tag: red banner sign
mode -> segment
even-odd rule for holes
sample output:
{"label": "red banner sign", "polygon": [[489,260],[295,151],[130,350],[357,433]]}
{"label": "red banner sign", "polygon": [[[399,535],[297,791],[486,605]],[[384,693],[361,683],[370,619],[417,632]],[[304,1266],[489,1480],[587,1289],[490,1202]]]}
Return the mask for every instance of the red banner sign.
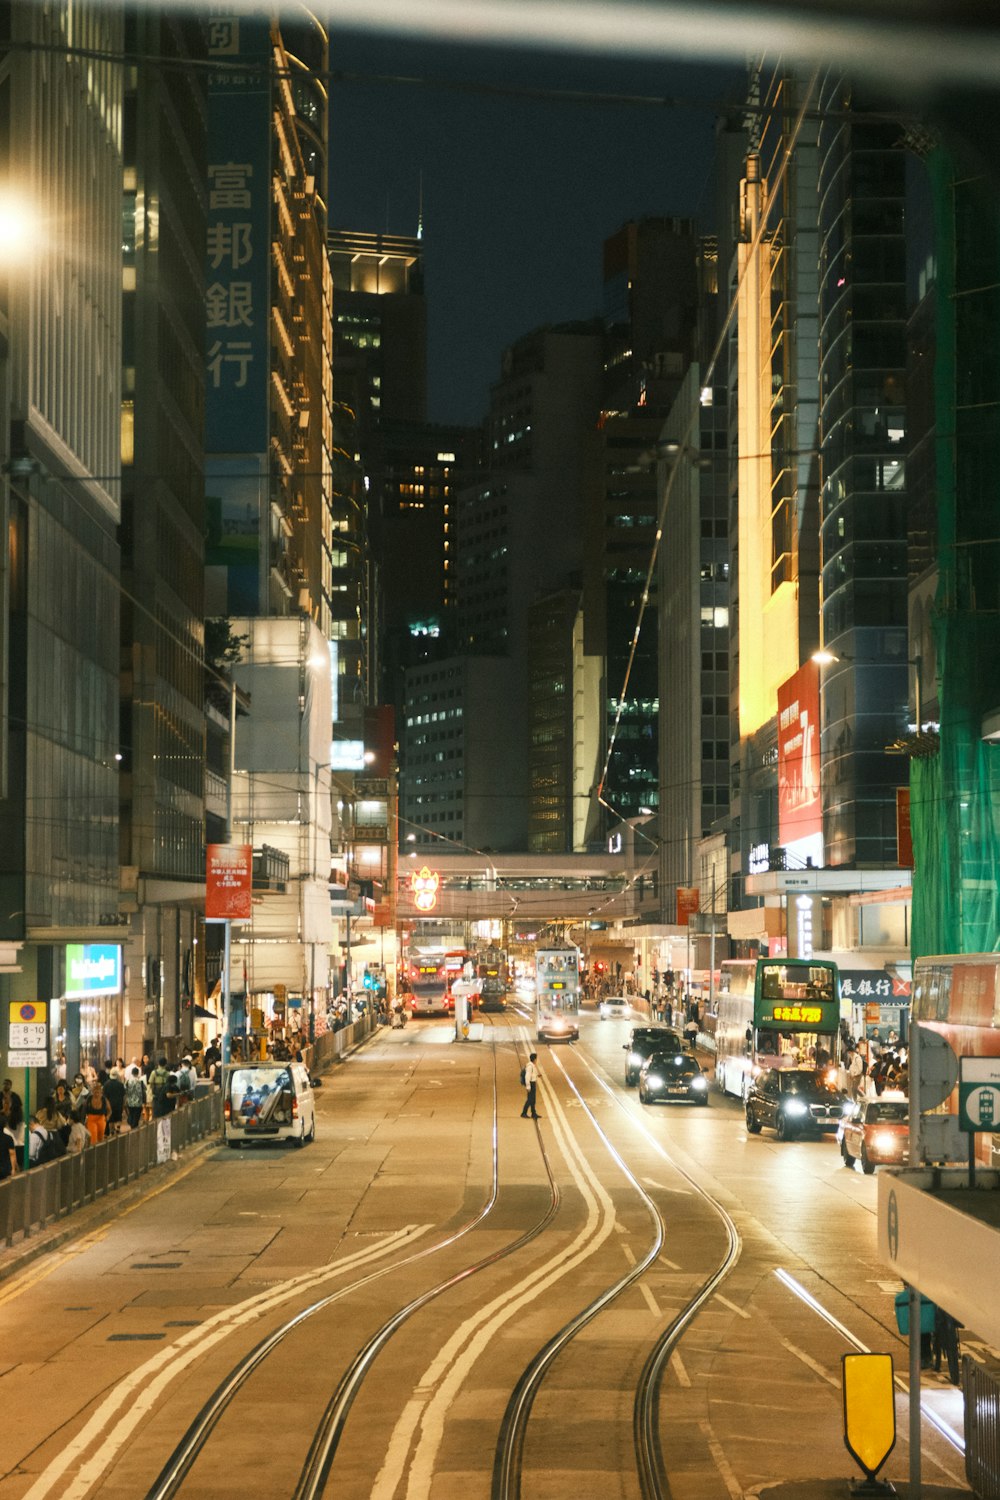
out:
{"label": "red banner sign", "polygon": [[697,914],[700,908],[700,891],[698,887],[687,887],[677,886],[676,891],[676,925],[684,926],[688,925],[690,916]]}
{"label": "red banner sign", "polygon": [[252,877],[253,851],[251,845],[211,844],[207,846],[205,920],[249,920],[252,914]]}
{"label": "red banner sign", "polygon": [[780,843],[787,848],[803,840],[822,836],[823,830],[820,771],[819,666],[810,660],[778,688],[778,806]]}
{"label": "red banner sign", "polygon": [[914,864],[911,821],[910,816],[910,787],[897,787],[896,795],[897,864],[903,868],[913,868]]}

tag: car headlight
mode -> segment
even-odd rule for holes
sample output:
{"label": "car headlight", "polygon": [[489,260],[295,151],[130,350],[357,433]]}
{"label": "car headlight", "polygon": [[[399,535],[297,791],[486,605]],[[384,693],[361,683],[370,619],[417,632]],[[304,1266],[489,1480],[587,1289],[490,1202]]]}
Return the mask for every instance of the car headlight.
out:
{"label": "car headlight", "polygon": [[874,1135],[873,1143],[876,1148],[884,1152],[889,1152],[896,1148],[902,1144],[902,1138],[894,1135],[890,1132],[879,1132]]}
{"label": "car headlight", "polygon": [[628,1055],[628,1063],[633,1066],[640,1066],[644,1060],[642,1055],[635,1052],[630,1052]]}
{"label": "car headlight", "polygon": [[664,1084],[664,1080],[662,1076],[657,1074],[649,1074],[645,1080],[648,1087],[655,1088],[661,1088]]}
{"label": "car headlight", "polygon": [[700,1075],[693,1078],[691,1082],[691,1088],[702,1091],[707,1090],[708,1084],[707,1079],[703,1076]]}
{"label": "car headlight", "polygon": [[794,1116],[801,1116],[807,1114],[807,1105],[802,1101],[798,1099],[789,1099],[784,1106],[787,1114]]}
{"label": "car headlight", "polygon": [[853,1114],[855,1106],[852,1101],[845,1101],[842,1107],[842,1113],[845,1118],[849,1117]]}

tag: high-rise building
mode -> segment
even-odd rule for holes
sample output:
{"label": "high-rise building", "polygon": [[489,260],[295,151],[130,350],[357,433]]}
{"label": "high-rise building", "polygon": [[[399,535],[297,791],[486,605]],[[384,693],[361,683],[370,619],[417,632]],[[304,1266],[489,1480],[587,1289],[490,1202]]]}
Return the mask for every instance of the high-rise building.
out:
{"label": "high-rise building", "polygon": [[659,691],[659,880],[670,920],[677,886],[700,886],[696,864],[698,843],[728,813],[730,766],[728,671],[729,660],[728,415],[724,386],[702,387],[700,363],[691,366],[660,439],[660,480],[667,499],[658,559]]}
{"label": "high-rise building", "polygon": [[603,256],[605,345],[600,416],[589,444],[584,565],[585,646],[587,654],[604,657],[602,760],[608,764],[602,787],[604,821],[652,814],[658,805],[658,704],[656,599],[646,600],[643,628],[633,648],[656,530],[657,498],[655,453],[658,435],[695,353],[698,304],[697,243],[692,220],[653,217],[627,223],[605,243]]}
{"label": "high-rise building", "polygon": [[[332,282],[326,244],[326,33],[304,5],[275,18],[248,13],[209,19],[208,56],[219,64],[208,79],[206,485],[207,497],[206,614],[232,622],[234,680],[254,696],[251,711],[236,727],[235,757],[241,776],[232,837],[255,848],[255,866],[291,867],[290,883],[268,879],[235,947],[257,1009],[298,996],[308,1015],[325,1014],[329,991],[327,956],[335,936],[329,894],[331,839],[331,769],[336,735],[334,693],[350,701],[361,665],[357,652],[340,661],[340,577],[349,548],[347,507],[335,509],[335,408],[333,383]],[[350,489],[349,478],[337,472],[342,492]],[[345,687],[342,665],[354,675]]]}
{"label": "high-rise building", "polygon": [[740,191],[738,237],[727,280],[737,308],[729,357],[731,445],[735,452],[731,572],[731,688],[736,727],[732,749],[732,874],[736,905],[740,905],[746,875],[767,867],[779,842],[777,738],[778,692],[819,647],[818,545],[819,451],[818,418],[818,258],[816,122],[810,112],[801,122],[802,84],[787,68],[757,60],[750,69],[748,141]]}
{"label": "high-rise building", "polygon": [[204,285],[206,108],[204,30],[195,16],[136,8],[126,13],[125,50],[139,60],[127,73],[124,107],[122,466],[123,488],[122,543],[121,848],[123,904],[131,913],[126,959],[129,1028],[123,1054],[130,1057],[181,1037],[190,1045],[205,881],[204,552]]}
{"label": "high-rise building", "polygon": [[118,736],[121,315],[123,36],[121,10],[97,4],[38,6],[14,3],[4,13],[10,42],[0,63],[0,172],[6,184],[20,183],[20,201],[6,204],[11,233],[20,224],[25,254],[6,261],[0,286],[2,420],[0,427],[5,546],[0,743],[0,935],[4,996],[51,1002],[52,1042],[76,1067],[81,1053],[102,1058],[119,1043],[122,932],[118,919]]}
{"label": "high-rise building", "polygon": [[569,853],[583,851],[596,835],[592,790],[599,747],[601,660],[584,655],[582,592],[579,588],[567,587],[537,599],[528,609],[528,769],[529,773],[528,850],[533,853]]}
{"label": "high-rise building", "polygon": [[206,292],[208,385],[206,414],[207,488],[206,606],[209,616],[306,614],[329,640],[333,583],[331,285],[327,253],[324,167],[325,99],[321,85],[305,71],[326,59],[326,33],[303,8],[294,12],[286,32],[262,17],[249,14],[213,19],[208,26],[209,56],[225,66],[210,74]]}
{"label": "high-rise building", "polygon": [[885,747],[907,729],[908,711],[906,424],[906,264],[904,225],[906,147],[897,123],[871,118],[859,89],[831,73],[820,86],[818,144],[819,191],[822,502],[822,628],[824,649],[841,659],[825,668],[822,682],[823,830],[826,864],[857,867],[894,865],[896,854],[896,787],[906,779],[905,761],[885,755]]}

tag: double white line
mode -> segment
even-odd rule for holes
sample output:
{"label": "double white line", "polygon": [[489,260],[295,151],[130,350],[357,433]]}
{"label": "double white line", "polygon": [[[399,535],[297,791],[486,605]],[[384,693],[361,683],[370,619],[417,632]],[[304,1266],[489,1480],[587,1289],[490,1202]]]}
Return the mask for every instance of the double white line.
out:
{"label": "double white line", "polygon": [[564,1110],[546,1080],[540,1079],[543,1098],[561,1153],[586,1205],[587,1221],[570,1243],[516,1285],[484,1306],[459,1326],[425,1370],[395,1426],[387,1448],[385,1459],[371,1490],[372,1500],[391,1500],[404,1480],[406,1500],[424,1500],[430,1494],[437,1457],[444,1435],[446,1415],[457,1394],[464,1388],[473,1366],[505,1323],[597,1251],[616,1227],[615,1207],[575,1140]]}
{"label": "double white line", "polygon": [[[57,1486],[60,1500],[81,1500],[112,1466],[134,1432],[160,1400],[165,1390],[180,1373],[237,1329],[246,1326],[299,1295],[389,1255],[392,1259],[387,1270],[396,1265],[399,1250],[425,1233],[430,1226],[414,1224],[381,1238],[377,1243],[335,1262],[291,1278],[234,1306],[223,1309],[158,1352],[116,1384],[79,1433],[38,1477],[23,1500],[45,1500]],[[79,1463],[75,1476],[65,1483],[64,1476]],[[337,1294],[343,1297],[356,1288],[355,1282]],[[99,1442],[99,1448],[88,1461],[85,1455]]]}

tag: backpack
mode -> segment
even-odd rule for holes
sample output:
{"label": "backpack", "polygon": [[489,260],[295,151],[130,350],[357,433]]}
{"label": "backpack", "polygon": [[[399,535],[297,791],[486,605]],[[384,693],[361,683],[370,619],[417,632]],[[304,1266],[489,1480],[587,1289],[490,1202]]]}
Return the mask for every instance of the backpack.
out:
{"label": "backpack", "polygon": [[40,1139],[41,1144],[34,1164],[38,1165],[45,1164],[54,1160],[61,1154],[56,1143],[56,1136],[51,1132],[44,1136],[37,1130],[33,1129],[31,1133]]}
{"label": "backpack", "polygon": [[166,1097],[171,1075],[164,1069],[157,1067],[150,1076],[150,1084],[152,1091],[153,1104],[158,1113],[165,1113]]}
{"label": "backpack", "polygon": [[520,1082],[522,1086],[526,1086],[526,1067],[522,1066],[520,1070]]}

